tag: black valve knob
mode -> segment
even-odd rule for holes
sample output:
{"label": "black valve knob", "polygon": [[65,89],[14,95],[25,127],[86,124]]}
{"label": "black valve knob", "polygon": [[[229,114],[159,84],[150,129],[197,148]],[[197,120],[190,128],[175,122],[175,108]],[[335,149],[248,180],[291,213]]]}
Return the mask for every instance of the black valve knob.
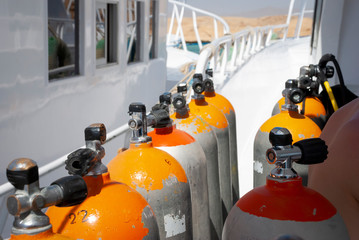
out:
{"label": "black valve knob", "polygon": [[187,92],[188,88],[187,90],[187,84],[185,83],[179,83],[177,87],[177,91],[178,93]]}
{"label": "black valve knob", "polygon": [[87,188],[86,182],[85,181],[82,177],[78,176],[69,176],[58,179],[51,184],[52,185],[56,185],[60,187],[62,191],[63,195],[62,201],[55,206],[62,207],[66,207],[76,205],[82,203],[86,198],[88,193]]}
{"label": "black valve knob", "polygon": [[288,79],[285,84],[285,88],[287,89],[296,88],[298,87],[298,81],[295,79]]}
{"label": "black valve knob", "polygon": [[193,81],[192,87],[195,93],[200,94],[204,91],[204,86],[203,81],[198,78],[194,78]]}
{"label": "black valve knob", "polygon": [[328,151],[327,145],[326,145],[325,141],[319,138],[310,138],[312,139],[307,139],[299,141],[293,144],[293,146],[296,146],[300,148],[302,156],[301,159],[296,161],[296,163],[309,165],[310,164],[315,164],[324,162],[327,157]]}
{"label": "black valve knob", "polygon": [[193,75],[193,79],[197,78],[201,81],[203,81],[203,75],[199,73],[197,73]]}
{"label": "black valve knob", "polygon": [[328,78],[332,78],[334,75],[334,67],[330,66],[326,66],[325,70],[324,68],[325,74],[325,76]]}
{"label": "black valve knob", "polygon": [[38,167],[35,161],[32,160],[28,158],[19,158],[14,160],[8,165],[6,173],[7,175],[8,181],[17,189],[24,189],[24,186],[35,182],[39,180]]}
{"label": "black valve knob", "polygon": [[164,103],[168,105],[172,104],[171,103],[171,94],[170,92],[167,92],[163,93],[163,94],[159,96],[159,101],[160,103]]}
{"label": "black valve knob", "polygon": [[299,80],[299,87],[301,88],[305,88],[303,89],[310,87],[311,85],[311,78],[304,76],[305,77],[301,77]]}
{"label": "black valve knob", "polygon": [[274,146],[284,146],[291,145],[293,141],[292,138],[292,136],[288,129],[285,128],[275,127],[270,132],[269,136],[269,140],[273,147]]}
{"label": "black valve knob", "polygon": [[105,143],[106,139],[106,128],[104,124],[100,123],[95,123],[97,124],[92,124],[84,130],[85,134],[85,141],[89,141],[98,140],[102,143],[101,144]]}
{"label": "black valve knob", "polygon": [[204,80],[205,91],[208,92],[213,92],[214,90],[214,85],[212,80],[208,78]]}
{"label": "black valve knob", "polygon": [[153,111],[151,112],[155,120],[154,128],[160,128],[168,126],[171,122],[170,116],[168,111],[164,109],[159,109],[155,111]]}
{"label": "black valve knob", "polygon": [[173,99],[173,103],[172,101],[174,107],[177,109],[181,109],[185,107],[186,105],[186,100],[184,96],[177,94],[179,95],[175,95]]}
{"label": "black valve knob", "polygon": [[213,69],[208,69],[204,72],[207,72],[205,73],[211,77],[213,77]]}
{"label": "black valve knob", "polygon": [[98,161],[97,157],[97,153],[93,150],[88,148],[83,148],[85,149],[79,149],[75,151],[68,155],[67,159],[65,162],[66,165],[65,168],[68,172],[70,175],[74,175],[85,176],[94,166],[94,162]]}
{"label": "black valve knob", "polygon": [[138,112],[145,113],[146,111],[146,107],[143,103],[137,102],[133,102],[135,103],[131,103],[129,106],[129,113]]}
{"label": "black valve knob", "polygon": [[299,89],[294,89],[290,90],[289,94],[289,98],[293,103],[297,104],[303,101],[303,100],[305,96],[305,94],[302,90],[298,88]]}

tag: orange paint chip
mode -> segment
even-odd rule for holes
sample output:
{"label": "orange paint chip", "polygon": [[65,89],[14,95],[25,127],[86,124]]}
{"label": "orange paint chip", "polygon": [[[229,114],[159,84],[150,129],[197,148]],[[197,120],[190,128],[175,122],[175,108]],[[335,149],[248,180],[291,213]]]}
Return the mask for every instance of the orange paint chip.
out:
{"label": "orange paint chip", "polygon": [[190,129],[192,125],[193,126],[194,126],[195,131],[192,132],[195,134],[203,133],[207,132],[211,132],[212,130],[209,124],[202,118],[190,112],[189,111],[189,116],[186,118],[178,118],[176,117],[176,113],[171,115],[171,119],[173,119],[176,125],[181,126],[179,125],[183,125],[188,129]]}
{"label": "orange paint chip", "polygon": [[215,106],[208,103],[204,100],[195,100],[193,98],[189,104],[190,111],[203,118],[206,122],[212,126],[219,128],[224,128],[228,127],[228,123],[226,118],[224,114],[217,108]]}
{"label": "orange paint chip", "polygon": [[130,144],[130,148],[126,151],[119,154],[108,164],[109,171],[112,177],[118,181],[125,183],[136,189],[137,187],[145,189],[148,191],[162,189],[164,185],[163,181],[172,178],[176,178],[176,181],[181,182],[187,182],[187,178],[184,170],[177,160],[167,153],[161,150],[154,148],[151,143],[141,143],[139,144]]}
{"label": "orange paint chip", "polygon": [[227,115],[231,114],[230,113],[230,111],[234,111],[232,112],[235,113],[234,109],[232,105],[229,100],[222,95],[217,93],[212,93],[206,92],[205,95],[206,98],[205,98],[207,102],[215,106],[223,113]]}
{"label": "orange paint chip", "polygon": [[321,132],[320,128],[309,118],[294,111],[283,111],[278,114],[270,118],[260,127],[260,131],[269,133],[274,127],[282,127],[286,128],[291,132],[294,143],[305,138],[311,138],[320,136]]}

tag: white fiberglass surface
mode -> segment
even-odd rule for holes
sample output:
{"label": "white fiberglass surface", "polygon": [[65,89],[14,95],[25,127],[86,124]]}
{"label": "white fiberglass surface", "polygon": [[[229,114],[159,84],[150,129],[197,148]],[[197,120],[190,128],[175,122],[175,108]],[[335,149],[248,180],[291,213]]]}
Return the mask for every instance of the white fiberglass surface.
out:
{"label": "white fiberglass surface", "polygon": [[311,64],[310,49],[310,37],[296,39],[289,39],[284,42],[278,42],[260,52],[255,55],[235,74],[216,90],[230,100],[235,109],[237,125],[237,139],[240,193],[242,196],[253,188],[253,144],[255,135],[260,126],[271,116],[272,110],[275,104],[281,97],[281,93],[284,88],[286,80],[298,77],[300,67],[306,65]]}

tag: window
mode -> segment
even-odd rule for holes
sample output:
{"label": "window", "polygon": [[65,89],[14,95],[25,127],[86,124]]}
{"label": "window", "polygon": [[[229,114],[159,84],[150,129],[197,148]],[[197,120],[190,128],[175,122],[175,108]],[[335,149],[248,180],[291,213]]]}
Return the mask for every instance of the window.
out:
{"label": "window", "polygon": [[96,31],[95,29],[96,37],[95,35],[96,41],[96,65],[101,66],[105,65],[109,63],[113,63],[117,62],[117,4],[109,4],[102,2],[97,2],[96,5]]}
{"label": "window", "polygon": [[126,29],[127,43],[127,57],[128,63],[136,62],[141,61],[142,48],[141,41],[141,33],[143,33],[143,24],[141,24],[141,20],[143,20],[144,12],[144,2],[133,0],[127,0],[127,25]]}
{"label": "window", "polygon": [[158,48],[158,31],[157,27],[159,19],[158,18],[159,14],[157,13],[159,12],[158,5],[158,1],[156,0],[151,0],[150,3],[150,10],[149,33],[149,58],[152,59],[157,58]]}
{"label": "window", "polygon": [[64,78],[74,76],[79,74],[79,13],[78,15],[79,5],[78,0],[47,0],[48,8],[48,58],[49,82]]}

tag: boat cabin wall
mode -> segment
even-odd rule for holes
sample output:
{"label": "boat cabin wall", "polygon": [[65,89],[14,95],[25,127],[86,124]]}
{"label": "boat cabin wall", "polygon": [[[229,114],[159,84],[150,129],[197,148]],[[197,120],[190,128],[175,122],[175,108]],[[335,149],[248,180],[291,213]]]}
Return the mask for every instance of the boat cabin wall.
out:
{"label": "boat cabin wall", "polygon": [[[322,55],[327,53],[331,53],[335,55],[341,67],[345,83],[349,89],[357,95],[359,95],[359,71],[357,71],[357,67],[359,60],[359,53],[358,40],[359,34],[358,27],[359,17],[358,13],[359,9],[359,1],[329,0],[316,0],[322,4],[322,9],[319,28],[319,33],[317,43],[317,47],[313,49],[313,62],[318,62]],[[331,85],[335,84],[339,84],[338,77],[329,80]]]}
{"label": "boat cabin wall", "polygon": [[[127,50],[129,40],[127,8],[130,4],[124,0],[98,1],[78,0],[78,43],[79,48],[78,61],[78,75],[65,77],[57,80],[49,79],[49,49],[48,4],[63,4],[72,0],[31,0],[1,0],[0,5],[0,70],[1,74],[0,87],[0,131],[1,141],[0,148],[2,169],[0,175],[0,184],[6,183],[5,169],[8,163],[15,158],[28,157],[36,161],[40,167],[85,144],[83,130],[92,123],[101,122],[105,124],[108,132],[128,122],[128,105],[134,101],[141,101],[150,106],[157,102],[159,94],[165,91],[166,73],[166,51],[165,47],[167,16],[167,0],[140,0],[133,4],[141,4],[141,14],[137,19],[137,36],[135,44],[142,52],[136,56],[139,60],[128,63]],[[105,6],[106,10],[115,12],[114,32],[111,37],[115,40],[115,53],[106,53],[117,57],[111,63],[100,65],[96,62],[97,6]],[[117,154],[117,149],[123,147],[123,139],[117,139],[105,146],[106,150],[105,163]],[[149,8],[156,5],[156,31],[152,31]],[[157,34],[154,38],[156,46],[150,54],[149,33]],[[60,176],[52,175],[46,178],[53,180]],[[110,17],[107,21],[113,21]]]}

